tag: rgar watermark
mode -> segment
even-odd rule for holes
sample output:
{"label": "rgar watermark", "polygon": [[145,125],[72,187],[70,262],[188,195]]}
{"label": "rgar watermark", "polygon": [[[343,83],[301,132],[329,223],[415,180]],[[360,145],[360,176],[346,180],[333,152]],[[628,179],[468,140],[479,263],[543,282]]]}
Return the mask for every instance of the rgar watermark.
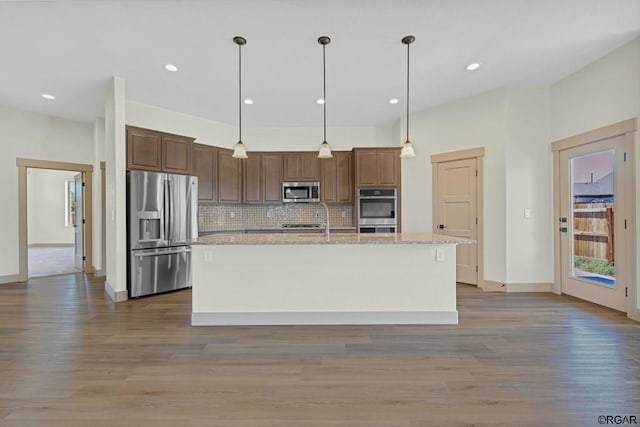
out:
{"label": "rgar watermark", "polygon": [[637,425],[638,423],[637,419],[639,418],[635,415],[599,415],[598,418],[598,423],[602,425]]}

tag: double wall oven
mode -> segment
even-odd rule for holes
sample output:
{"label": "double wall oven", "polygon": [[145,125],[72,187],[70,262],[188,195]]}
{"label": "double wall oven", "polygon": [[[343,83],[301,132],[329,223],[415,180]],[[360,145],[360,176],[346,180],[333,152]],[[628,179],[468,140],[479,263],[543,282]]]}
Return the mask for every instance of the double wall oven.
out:
{"label": "double wall oven", "polygon": [[358,192],[357,208],[358,226],[358,233],[395,233],[397,230],[397,198],[396,189],[392,188],[378,189],[360,188]]}

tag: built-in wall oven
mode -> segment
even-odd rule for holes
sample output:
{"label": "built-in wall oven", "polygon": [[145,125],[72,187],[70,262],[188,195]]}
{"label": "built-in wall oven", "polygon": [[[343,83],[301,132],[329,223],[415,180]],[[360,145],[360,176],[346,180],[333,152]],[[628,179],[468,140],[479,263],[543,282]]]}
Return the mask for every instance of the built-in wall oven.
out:
{"label": "built-in wall oven", "polygon": [[377,189],[364,189],[362,188],[358,190],[357,210],[358,224],[358,232],[363,233],[393,233],[397,231],[397,197],[395,188]]}

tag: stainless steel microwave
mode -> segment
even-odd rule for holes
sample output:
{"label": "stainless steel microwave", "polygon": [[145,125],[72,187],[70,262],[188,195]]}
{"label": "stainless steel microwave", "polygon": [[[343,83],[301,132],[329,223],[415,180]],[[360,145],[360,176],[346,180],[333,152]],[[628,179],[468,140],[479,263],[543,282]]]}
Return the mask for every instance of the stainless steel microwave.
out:
{"label": "stainless steel microwave", "polygon": [[282,199],[283,203],[315,203],[320,202],[320,182],[283,182],[282,189]]}

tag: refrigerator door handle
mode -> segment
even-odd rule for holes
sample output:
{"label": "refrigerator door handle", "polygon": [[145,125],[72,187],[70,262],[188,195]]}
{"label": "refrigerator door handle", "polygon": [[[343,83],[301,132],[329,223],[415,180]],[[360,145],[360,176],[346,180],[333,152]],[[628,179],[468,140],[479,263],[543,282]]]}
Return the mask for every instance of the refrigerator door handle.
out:
{"label": "refrigerator door handle", "polygon": [[170,186],[170,182],[168,179],[164,181],[164,212],[165,234],[165,240],[170,243],[171,239],[170,232],[171,216],[171,211],[170,213],[171,205]]}
{"label": "refrigerator door handle", "polygon": [[132,256],[139,257],[158,256],[191,252],[191,248],[189,247],[185,247],[181,248],[164,251],[143,252],[139,251],[132,254],[134,255]]}

